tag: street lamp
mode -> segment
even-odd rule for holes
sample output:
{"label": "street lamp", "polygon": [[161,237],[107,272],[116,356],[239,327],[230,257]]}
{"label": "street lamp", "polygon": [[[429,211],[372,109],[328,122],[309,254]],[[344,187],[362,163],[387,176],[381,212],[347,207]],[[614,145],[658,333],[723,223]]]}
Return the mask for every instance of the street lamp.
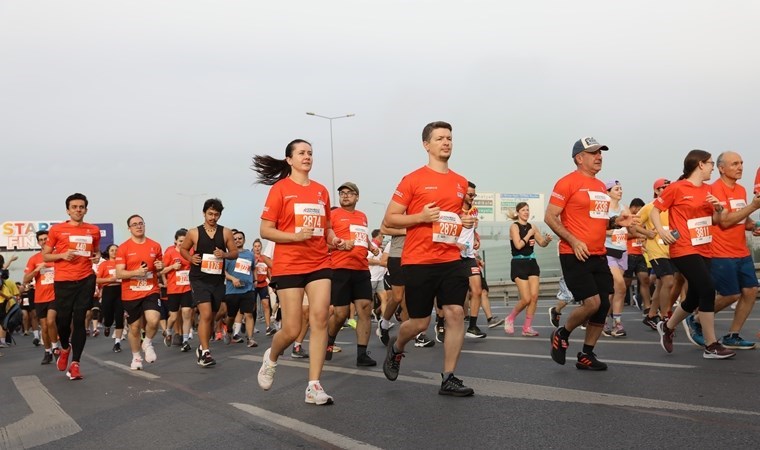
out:
{"label": "street lamp", "polygon": [[311,112],[306,112],[306,114],[312,116],[322,118],[328,120],[330,125],[330,135],[331,157],[331,175],[332,189],[330,195],[333,199],[335,195],[335,180],[334,161],[333,138],[333,132],[332,121],[337,119],[353,117],[356,115],[354,113],[350,114],[332,117],[325,116]]}

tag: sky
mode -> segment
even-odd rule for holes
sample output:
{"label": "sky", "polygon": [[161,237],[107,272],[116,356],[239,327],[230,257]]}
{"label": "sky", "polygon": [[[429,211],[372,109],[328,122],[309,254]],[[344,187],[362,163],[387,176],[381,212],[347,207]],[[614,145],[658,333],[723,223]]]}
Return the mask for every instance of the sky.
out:
{"label": "sky", "polygon": [[427,163],[420,132],[426,123],[442,119],[453,124],[454,152],[449,167],[476,183],[482,192],[550,192],[557,179],[574,169],[570,154],[574,141],[588,135],[609,146],[599,178],[621,180],[625,203],[635,196],[649,200],[656,177],[677,178],[688,150],[738,151],[745,160],[744,186],[749,186],[759,162],[756,118],[760,116],[760,59],[758,55],[760,3],[751,1],[645,1],[629,3],[601,1],[363,1],[359,0],[266,2],[209,0],[53,1],[1,0],[0,5],[0,147],[5,195],[0,220],[66,220],[64,198],[75,191],[85,193],[91,201],[87,221],[115,223],[117,243],[127,238],[126,218],[135,212],[144,216],[148,236],[168,246],[176,229],[202,223],[202,201],[215,195],[226,205],[220,224],[245,230],[249,244],[257,234],[268,187],[257,185],[249,164],[256,153],[284,157],[285,144],[298,137],[313,143],[315,163],[310,177],[331,189],[331,146],[329,120],[306,115],[307,111],[327,116],[356,115],[333,121],[335,187],[348,180],[359,184],[359,208],[368,214],[371,229],[377,226],[400,177]]}

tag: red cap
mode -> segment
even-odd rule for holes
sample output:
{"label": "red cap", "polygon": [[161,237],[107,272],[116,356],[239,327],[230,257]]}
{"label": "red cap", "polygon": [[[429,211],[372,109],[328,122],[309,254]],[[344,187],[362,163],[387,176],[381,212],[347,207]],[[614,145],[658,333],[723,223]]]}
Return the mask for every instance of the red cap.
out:
{"label": "red cap", "polygon": [[655,191],[664,186],[670,185],[670,181],[664,178],[659,178],[654,182],[653,186],[653,190],[655,190]]}

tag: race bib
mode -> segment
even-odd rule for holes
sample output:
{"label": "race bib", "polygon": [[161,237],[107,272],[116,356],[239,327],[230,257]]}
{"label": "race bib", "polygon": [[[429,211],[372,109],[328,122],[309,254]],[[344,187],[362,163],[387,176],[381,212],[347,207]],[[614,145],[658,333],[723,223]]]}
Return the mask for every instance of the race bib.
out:
{"label": "race bib", "polygon": [[364,226],[356,225],[350,225],[349,229],[350,233],[350,239],[354,241],[354,245],[363,247],[368,249],[368,228]]}
{"label": "race bib", "polygon": [[631,244],[633,248],[638,247],[642,247],[643,245],[643,240],[641,239],[634,239]]}
{"label": "race bib", "polygon": [[142,292],[146,291],[150,291],[154,288],[153,281],[153,276],[152,272],[148,272],[142,277],[137,277],[129,279],[129,289],[133,291]]}
{"label": "race bib", "polygon": [[24,297],[22,300],[22,305],[25,306],[29,306],[29,299],[28,297]]}
{"label": "race bib", "polygon": [[251,275],[251,269],[252,261],[242,258],[238,258],[235,263],[234,272],[240,273],[246,275]]}
{"label": "race bib", "polygon": [[[109,268],[108,273],[110,277],[115,277],[116,270],[114,269],[110,269]],[[116,282],[120,282],[123,280],[116,278],[115,280]]]}
{"label": "race bib", "polygon": [[40,271],[40,285],[50,285],[54,284],[54,267],[43,267]]}
{"label": "race bib", "polygon": [[204,253],[202,257],[201,266],[201,272],[216,275],[221,275],[223,268],[223,259],[215,257],[213,254]]}
{"label": "race bib", "polygon": [[619,246],[625,246],[627,243],[627,228],[621,228],[619,229],[615,229],[612,231],[611,240],[612,243]]}
{"label": "race bib", "polygon": [[324,225],[326,221],[325,214],[325,206],[318,204],[294,203],[295,225],[295,232],[298,233],[305,227],[310,227],[314,229],[313,236],[324,236]]}
{"label": "race bib", "polygon": [[692,245],[695,246],[711,243],[712,239],[711,233],[712,221],[712,216],[702,217],[688,220],[687,225]]}
{"label": "race bib", "polygon": [[176,285],[179,286],[186,286],[190,285],[189,274],[189,270],[180,270],[176,271]]}
{"label": "race bib", "polygon": [[440,211],[438,221],[432,224],[432,238],[433,242],[439,243],[456,244],[461,233],[462,229],[462,225],[461,218],[454,212]]}
{"label": "race bib", "polygon": [[267,264],[262,262],[258,262],[256,265],[256,271],[257,275],[267,275],[268,273],[268,268]]}
{"label": "race bib", "polygon": [[92,255],[93,240],[92,236],[69,236],[69,250],[73,250],[74,255],[88,257]]}
{"label": "race bib", "polygon": [[[734,199],[729,201],[729,212],[734,212],[742,209],[747,206],[746,205],[746,201],[742,199]],[[738,224],[742,224],[746,223],[746,218],[738,222]]]}
{"label": "race bib", "polygon": [[596,219],[609,219],[608,211],[611,199],[606,193],[597,191],[588,191],[589,201],[589,217]]}

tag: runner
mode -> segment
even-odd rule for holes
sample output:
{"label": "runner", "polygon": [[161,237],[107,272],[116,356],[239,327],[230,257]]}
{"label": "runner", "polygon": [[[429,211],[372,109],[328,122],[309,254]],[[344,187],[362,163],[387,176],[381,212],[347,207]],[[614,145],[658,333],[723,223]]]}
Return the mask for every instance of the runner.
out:
{"label": "runner", "polygon": [[[390,241],[385,247],[383,257],[386,263],[387,271],[386,279],[390,288],[386,290],[387,294],[387,301],[385,307],[381,312],[381,318],[378,322],[376,334],[383,344],[387,346],[390,339],[389,330],[394,325],[391,321],[398,309],[402,307],[401,319],[407,320],[408,316],[405,304],[405,285],[404,270],[401,264],[401,257],[406,238],[406,230],[388,227],[384,221],[381,227],[381,232],[392,237]],[[431,341],[425,337],[425,341],[420,341],[420,345],[415,337],[415,346],[431,346],[435,344],[426,344]],[[424,331],[419,334],[424,337]]]}
{"label": "runner", "polygon": [[[254,292],[256,302],[261,305],[261,309],[265,312],[262,317],[265,321],[267,329],[269,327],[271,311],[269,289],[269,285],[271,262],[267,262],[269,258],[265,258],[262,253],[262,241],[258,238],[254,240],[253,246],[256,268],[256,282]],[[258,345],[252,337],[255,330],[255,322],[251,322],[250,326],[246,323],[246,332],[250,327],[251,331],[247,336],[251,336],[247,342],[248,347],[253,347]],[[300,347],[298,350],[301,351]]]}
{"label": "runner", "polygon": [[612,276],[606,259],[605,244],[606,230],[614,226],[627,226],[633,224],[633,217],[624,211],[619,217],[609,217],[608,212],[610,198],[606,193],[605,184],[596,178],[602,167],[602,151],[607,151],[609,147],[599,144],[593,137],[585,137],[575,143],[572,150],[572,157],[577,169],[560,179],[554,187],[545,216],[545,222],[559,237],[560,262],[564,279],[574,299],[581,304],[570,313],[565,325],[554,330],[551,337],[551,357],[558,364],[565,365],[569,337],[573,330],[587,323],[583,348],[577,355],[576,368],[586,370],[607,370],[607,364],[597,360],[594,348],[601,334],[610,305],[609,296],[613,291]]}
{"label": "runner", "polygon": [[104,325],[104,333],[107,338],[110,334],[110,329],[111,325],[115,325],[114,336],[114,345],[112,350],[115,354],[121,352],[121,341],[123,337],[124,319],[124,311],[122,301],[121,288],[121,280],[116,277],[116,257],[118,246],[113,243],[106,248],[106,252],[102,255],[105,259],[98,267],[96,282],[102,287],[102,305]]}
{"label": "runner", "polygon": [[[183,258],[191,262],[189,275],[194,303],[197,307],[199,312],[198,335],[200,344],[196,351],[197,363],[203,368],[213,366],[217,363],[210,354],[209,344],[213,330],[212,322],[219,309],[225,293],[224,259],[237,259],[238,253],[230,230],[217,224],[224,208],[221,200],[213,198],[205,201],[203,206],[204,224],[189,230],[185,239],[180,246],[180,253]],[[195,250],[191,256],[190,249]]]}
{"label": "runner", "polygon": [[180,248],[188,232],[184,227],[175,232],[173,246],[167,248],[164,253],[162,274],[166,277],[169,315],[167,323],[167,335],[164,342],[166,346],[171,346],[173,339],[174,325],[176,321],[180,319],[182,330],[181,352],[187,352],[191,350],[189,342],[193,311],[193,299],[189,280],[190,262],[181,255]]}
{"label": "runner", "polygon": [[[654,203],[650,218],[662,240],[670,246],[670,255],[673,262],[689,283],[686,299],[680,302],[670,318],[657,324],[661,346],[668,353],[673,352],[673,339],[675,327],[698,307],[705,340],[703,359],[725,359],[735,356],[735,352],[726,348],[718,342],[714,327],[715,288],[710,272],[712,249],[713,224],[724,220],[727,212],[716,197],[712,195],[710,186],[704,183],[710,179],[714,166],[710,153],[702,150],[691,150],[684,160],[683,174],[678,181],[672,183]],[[668,211],[672,231],[664,229],[660,220],[660,211]]]}
{"label": "runner", "polygon": [[[79,380],[83,378],[80,368],[81,355],[86,342],[85,323],[86,312],[91,305],[96,279],[91,266],[99,260],[100,231],[98,227],[83,221],[88,211],[88,200],[84,194],[75,193],[66,198],[66,210],[69,218],[66,222],[55,224],[50,228],[47,242],[42,250],[43,262],[54,262],[54,290],[56,302],[55,308],[57,312],[56,324],[61,344],[61,349],[57,362],[58,370],[65,371],[70,380]],[[71,363],[68,362],[71,355]]]}
{"label": "runner", "polygon": [[253,330],[256,301],[254,290],[254,272],[253,272],[255,257],[252,251],[245,248],[245,233],[239,230],[233,230],[233,240],[239,253],[236,260],[229,259],[225,260],[225,276],[226,280],[225,301],[227,308],[227,331],[223,337],[225,345],[231,342],[240,343],[242,339],[237,332],[230,332],[236,324],[235,319],[239,311],[244,317],[248,338],[249,348],[258,346],[253,339]]}
{"label": "runner", "polygon": [[464,338],[464,313],[463,304],[468,290],[470,273],[461,258],[459,248],[456,244],[463,228],[472,228],[475,224],[475,217],[462,213],[463,200],[467,190],[467,180],[449,169],[448,162],[453,150],[451,125],[445,122],[434,122],[425,126],[422,133],[422,144],[428,154],[428,164],[405,176],[399,184],[386,211],[384,221],[389,227],[407,229],[407,239],[401,256],[406,280],[407,305],[409,319],[399,326],[398,335],[390,340],[383,368],[386,378],[392,381],[397,379],[406,344],[428,328],[432,309],[435,303],[444,311],[446,333],[442,378],[439,395],[470,396],[475,392],[454,375]]}
{"label": "runner", "polygon": [[[56,354],[60,345],[58,338],[56,324],[55,296],[54,287],[54,264],[43,262],[42,252],[38,252],[29,259],[25,268],[23,282],[27,284],[34,280],[35,290],[34,306],[41,327],[43,344],[45,351],[41,365],[51,364],[55,352]],[[42,230],[36,232],[37,243],[41,248],[46,245],[48,238],[48,231]]]}
{"label": "runner", "polygon": [[[128,338],[132,353],[131,370],[139,370],[143,368],[143,359],[141,355],[141,348],[144,353],[146,362],[151,363],[155,362],[157,358],[152,341],[157,331],[160,318],[159,298],[160,294],[158,274],[163,269],[162,252],[160,244],[146,237],[145,232],[146,225],[142,217],[136,214],[127,218],[127,224],[132,237],[119,246],[116,256],[116,277],[121,280],[123,309],[127,314],[127,322],[129,326]],[[145,335],[141,345],[141,321],[144,317]]]}
{"label": "runner", "polygon": [[[612,320],[611,324],[605,319],[604,335],[618,338],[625,337],[627,334],[622,323],[622,314],[624,307],[626,288],[624,274],[628,267],[627,240],[628,232],[626,227],[615,226],[607,230],[605,244],[607,260],[613,279],[613,292],[610,297],[611,307],[610,313]],[[627,209],[621,202],[623,190],[619,180],[612,180],[605,183],[607,194],[610,198],[608,214],[614,216],[618,216]]]}
{"label": "runner", "polygon": [[274,335],[270,348],[265,351],[258,375],[259,387],[268,391],[272,385],[279,355],[295,341],[302,329],[301,315],[304,293],[308,295],[310,306],[309,381],[305,393],[305,402],[320,405],[332,404],[334,399],[325,392],[319,381],[323,366],[327,344],[327,332],[332,272],[327,244],[329,243],[339,250],[345,249],[345,243],[335,236],[326,210],[330,204],[329,194],[325,187],[309,178],[313,160],[312,146],[306,141],[297,138],[286,146],[285,159],[256,155],[253,159],[253,168],[258,174],[258,183],[271,186],[263,211],[260,231],[261,237],[277,244],[274,248],[272,272],[272,284],[276,284],[282,315],[282,328]]}
{"label": "runner", "polygon": [[367,253],[369,251],[376,255],[380,253],[379,249],[370,243],[367,219],[364,213],[355,208],[359,198],[359,190],[356,184],[346,181],[338,189],[340,207],[332,209],[330,219],[335,235],[345,243],[343,249],[331,248],[332,270],[331,304],[333,308],[333,313],[328,322],[328,340],[325,360],[331,360],[336,337],[349,314],[349,305],[353,302],[356,308],[358,319],[355,329],[357,340],[357,354],[356,365],[360,367],[376,366],[377,362],[369,356],[367,349],[371,328],[372,290]]}
{"label": "runner", "polygon": [[[623,273],[627,292],[630,288],[635,278],[636,280],[636,294],[632,294],[631,302],[635,304],[640,309],[646,310],[651,307],[651,301],[649,271],[643,252],[643,246],[646,236],[636,231],[634,227],[629,227],[628,232],[626,245],[628,255],[627,270]],[[629,211],[636,216],[645,204],[643,200],[639,198],[633,198],[629,205]]]}
{"label": "runner", "polygon": [[[469,292],[470,298],[469,302],[470,306],[469,311],[469,324],[465,334],[466,337],[482,339],[486,337],[486,333],[482,332],[477,325],[477,319],[481,303],[482,288],[481,279],[481,270],[475,257],[480,244],[480,240],[476,233],[478,213],[478,209],[473,205],[473,201],[477,196],[475,183],[468,181],[467,191],[463,199],[462,213],[467,214],[473,217],[475,221],[475,227],[462,229],[458,242],[461,257],[469,269]],[[487,317],[487,321],[489,325],[494,321],[494,317]]]}

